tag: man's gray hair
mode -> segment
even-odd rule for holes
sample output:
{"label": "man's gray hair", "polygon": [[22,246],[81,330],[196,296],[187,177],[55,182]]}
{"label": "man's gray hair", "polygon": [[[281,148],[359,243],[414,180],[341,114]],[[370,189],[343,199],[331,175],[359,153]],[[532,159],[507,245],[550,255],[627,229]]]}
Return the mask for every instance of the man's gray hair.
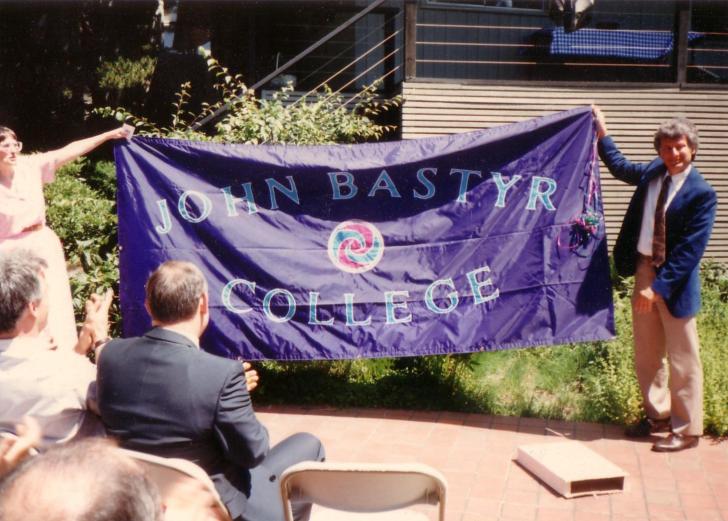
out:
{"label": "man's gray hair", "polygon": [[674,118],[661,124],[655,133],[654,138],[654,144],[655,150],[659,152],[662,138],[677,139],[684,136],[694,151],[693,160],[697,153],[699,142],[698,130],[694,124],[686,118]]}
{"label": "man's gray hair", "polygon": [[138,464],[108,441],[100,438],[88,438],[81,441],[56,445],[39,455],[26,460],[0,483],[0,521],[161,521],[163,517],[159,490]]}
{"label": "man's gray hair", "polygon": [[0,252],[0,333],[7,333],[13,330],[24,311],[30,303],[40,300],[42,296],[42,289],[39,277],[41,270],[47,268],[47,262],[31,250],[19,248]]}

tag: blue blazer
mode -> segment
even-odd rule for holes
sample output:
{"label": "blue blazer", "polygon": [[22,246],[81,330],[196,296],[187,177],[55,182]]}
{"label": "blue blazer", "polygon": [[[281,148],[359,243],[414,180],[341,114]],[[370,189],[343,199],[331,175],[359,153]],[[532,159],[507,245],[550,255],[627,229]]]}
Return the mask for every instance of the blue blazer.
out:
{"label": "blue blazer", "polygon": [[[699,264],[709,240],[716,214],[717,200],[716,193],[694,166],[666,211],[666,259],[664,264],[656,270],[656,278],[651,288],[663,298],[672,315],[679,318],[694,316],[700,310],[700,291]],[[635,274],[638,253],[637,248],[646,194],[650,181],[665,174],[667,169],[659,157],[647,164],[632,163],[625,158],[608,135],[598,142],[599,154],[613,176],[620,180],[636,187],[623,221],[613,252],[617,272],[624,277]]]}
{"label": "blue blazer", "polygon": [[254,414],[241,362],[230,360],[201,351],[187,337],[156,327],[141,337],[115,340],[109,343],[100,355],[97,368],[98,402],[102,420],[109,434],[119,439],[123,447],[163,456],[188,459],[200,465],[211,477],[233,519],[244,513],[250,486],[250,469],[258,465],[269,452],[269,440],[267,431]]}

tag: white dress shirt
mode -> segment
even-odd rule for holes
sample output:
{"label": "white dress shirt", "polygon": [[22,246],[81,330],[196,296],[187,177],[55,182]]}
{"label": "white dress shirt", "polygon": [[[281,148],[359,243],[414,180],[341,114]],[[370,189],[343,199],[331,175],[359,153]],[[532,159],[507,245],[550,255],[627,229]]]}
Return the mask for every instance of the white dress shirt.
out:
{"label": "white dress shirt", "polygon": [[[654,218],[660,191],[664,179],[669,173],[664,176],[657,177],[651,181],[648,187],[644,203],[644,207],[639,238],[637,248],[639,253],[646,256],[652,256],[652,247],[654,231]],[[691,170],[691,164],[687,169],[682,172],[672,175],[665,207],[666,211],[670,204],[679,190],[680,190]]]}
{"label": "white dress shirt", "polygon": [[78,432],[85,417],[88,398],[95,399],[96,368],[84,357],[69,350],[51,350],[42,339],[28,337],[19,337],[12,339],[0,339],[0,427],[11,431],[24,415],[35,417],[42,429],[44,444],[68,440]]}

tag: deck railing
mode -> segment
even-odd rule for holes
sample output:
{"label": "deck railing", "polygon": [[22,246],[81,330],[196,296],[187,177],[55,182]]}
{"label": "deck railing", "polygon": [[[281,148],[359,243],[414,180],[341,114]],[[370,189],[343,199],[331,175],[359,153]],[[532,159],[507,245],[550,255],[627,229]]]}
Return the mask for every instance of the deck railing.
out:
{"label": "deck railing", "polygon": [[576,31],[570,32],[550,19],[546,10],[532,10],[452,5],[424,2],[409,2],[405,10],[406,78],[513,82],[524,81],[597,83],[604,82],[655,84],[728,86],[728,4],[700,2],[637,2],[596,2],[590,23]]}
{"label": "deck railing", "polygon": [[[307,71],[298,84],[310,79],[326,76],[324,80],[317,82],[315,86],[307,91],[295,92],[292,97],[294,102],[322,89],[324,85],[331,86],[334,81],[342,77],[348,78],[334,87],[332,95],[341,93],[353,85],[357,87],[363,78],[371,76],[372,71],[377,71],[373,83],[387,82],[391,92],[394,77],[401,68],[402,53],[401,34],[401,10],[386,9],[383,23],[374,27],[359,38],[352,41],[350,45],[318,66]],[[382,6],[386,0],[373,0],[369,5],[341,24],[324,36],[259,80],[248,89],[257,92],[276,78],[284,78],[287,72],[295,65],[310,57],[325,44]],[[219,118],[231,108],[231,104],[226,104],[194,125],[194,129],[198,129]],[[351,50],[354,58],[343,66],[327,75],[326,68]],[[371,43],[368,49],[361,49],[362,42],[369,42],[373,33],[384,33],[379,41]],[[373,65],[365,62],[376,55]],[[346,101],[351,100],[351,96],[346,96]]]}

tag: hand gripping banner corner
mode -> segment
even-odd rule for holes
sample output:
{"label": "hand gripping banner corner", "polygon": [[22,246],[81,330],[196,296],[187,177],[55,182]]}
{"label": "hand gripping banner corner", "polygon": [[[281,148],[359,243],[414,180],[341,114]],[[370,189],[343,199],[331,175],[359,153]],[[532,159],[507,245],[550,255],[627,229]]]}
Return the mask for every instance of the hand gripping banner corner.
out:
{"label": "hand gripping banner corner", "polygon": [[144,308],[144,283],[156,266],[169,259],[192,261],[208,278],[211,321],[202,341],[205,350],[230,358],[300,360],[445,354],[600,340],[614,337],[612,297],[591,109],[580,108],[517,124],[444,137],[355,145],[309,146],[252,146],[138,137],[116,146],[121,284],[120,294],[125,336],[142,334],[151,324]]}

